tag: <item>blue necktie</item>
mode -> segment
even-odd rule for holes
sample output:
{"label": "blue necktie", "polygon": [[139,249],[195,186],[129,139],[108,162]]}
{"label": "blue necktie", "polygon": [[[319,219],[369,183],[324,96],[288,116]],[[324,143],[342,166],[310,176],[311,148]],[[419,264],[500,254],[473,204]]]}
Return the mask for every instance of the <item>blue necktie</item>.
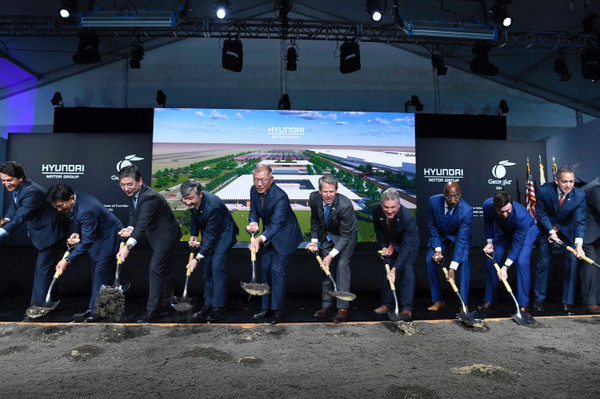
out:
{"label": "blue necktie", "polygon": [[13,192],[12,194],[14,203],[17,204],[17,200],[18,194],[17,192]]}
{"label": "blue necktie", "polygon": [[133,200],[134,209],[137,209],[137,197],[135,196],[134,195]]}
{"label": "blue necktie", "polygon": [[452,210],[450,209],[448,209],[445,216],[445,227],[447,228],[449,227],[451,222]]}
{"label": "blue necktie", "polygon": [[[327,230],[327,226],[328,218],[330,210],[330,205],[325,205],[324,210],[325,228],[326,232]],[[329,241],[331,240],[328,234],[327,235],[327,240]]]}

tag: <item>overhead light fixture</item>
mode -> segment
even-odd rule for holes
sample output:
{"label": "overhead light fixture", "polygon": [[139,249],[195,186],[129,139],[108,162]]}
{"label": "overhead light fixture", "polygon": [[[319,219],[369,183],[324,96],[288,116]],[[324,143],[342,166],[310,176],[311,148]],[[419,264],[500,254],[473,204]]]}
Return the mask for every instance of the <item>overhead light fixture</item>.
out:
{"label": "overhead light fixture", "polygon": [[407,113],[409,109],[409,107],[414,106],[416,111],[419,112],[423,110],[424,106],[420,101],[417,95],[412,95],[410,100],[404,103],[404,112]]}
{"label": "overhead light fixture", "polygon": [[480,24],[471,24],[465,23],[459,26],[453,23],[442,21],[413,21],[402,19],[400,28],[407,36],[446,38],[494,41],[498,41],[498,31],[496,27]]}
{"label": "overhead light fixture", "polygon": [[231,38],[225,40],[223,44],[222,53],[222,68],[236,72],[241,72],[243,65],[243,47],[242,43],[238,38],[232,39]]}
{"label": "overhead light fixture", "polygon": [[61,8],[59,9],[59,13],[62,18],[69,18],[75,14],[77,10],[78,6],[78,0],[62,0],[61,3]]}
{"label": "overhead light fixture", "polygon": [[227,14],[231,7],[230,5],[230,1],[228,0],[217,0],[215,4],[215,13],[218,19],[224,19],[227,15]]}
{"label": "overhead light fixture", "polygon": [[86,31],[88,30],[79,33],[79,40],[77,53],[73,55],[72,60],[77,64],[89,64],[96,63],[100,61],[99,45],[99,39],[93,31]]}
{"label": "overhead light fixture", "polygon": [[360,51],[358,42],[351,40],[346,40],[340,47],[340,64],[339,68],[341,73],[345,74],[357,71],[361,69],[360,56]]}
{"label": "overhead light fixture", "polygon": [[286,61],[286,70],[290,71],[294,71],[297,70],[297,61],[299,60],[298,55],[298,48],[296,45],[294,40],[290,41],[290,45],[287,50]]}
{"label": "overhead light fixture", "polygon": [[81,14],[79,21],[79,28],[86,28],[101,27],[99,28],[113,27],[152,28],[152,27],[175,28],[180,19],[180,11],[147,11],[139,10],[135,13],[129,14],[124,14],[114,11],[91,11]]}
{"label": "overhead light fixture", "polygon": [[53,106],[58,107],[64,107],[64,104],[61,93],[59,92],[55,92],[54,95],[51,100],[50,100]]}
{"label": "overhead light fixture", "polygon": [[367,13],[371,16],[372,20],[376,22],[379,22],[382,18],[384,11],[380,1],[376,0],[367,0],[365,5],[365,9]]}
{"label": "overhead light fixture", "polygon": [[491,50],[492,46],[488,44],[482,43],[476,43],[473,48],[472,51],[475,56],[470,64],[470,70],[474,73],[489,76],[495,76],[499,71],[498,67],[491,63],[488,59],[488,52]]}
{"label": "overhead light fixture", "polygon": [[291,108],[291,104],[289,96],[287,93],[284,93],[281,97],[278,103],[278,109],[283,110],[290,110]]}
{"label": "overhead light fixture", "polygon": [[162,106],[163,108],[167,105],[166,104],[167,97],[163,90],[158,90],[156,96],[156,100],[158,105]]}
{"label": "overhead light fixture", "polygon": [[509,112],[510,108],[509,108],[507,103],[506,100],[502,99],[503,100],[500,100],[497,111],[497,114],[500,116],[506,115]]}
{"label": "overhead light fixture", "polygon": [[131,56],[129,62],[130,68],[135,69],[141,69],[141,62],[144,57],[145,53],[141,42],[138,37],[132,44]]}
{"label": "overhead light fixture", "polygon": [[447,71],[448,71],[448,67],[447,67],[441,51],[436,49],[433,53],[432,56],[431,60],[433,68],[437,71],[437,75],[439,76],[446,75]]}
{"label": "overhead light fixture", "polygon": [[569,72],[566,57],[563,53],[558,53],[554,61],[554,70],[560,77],[560,81],[569,81],[572,76]]}
{"label": "overhead light fixture", "polygon": [[600,79],[600,49],[596,48],[587,48],[581,56],[581,65],[582,75],[584,79],[588,79],[593,81],[594,83]]}
{"label": "overhead light fixture", "polygon": [[512,2],[512,0],[496,0],[495,4],[491,8],[489,12],[493,20],[498,24],[506,28],[510,27],[512,23],[512,19],[509,14],[507,8],[508,4]]}

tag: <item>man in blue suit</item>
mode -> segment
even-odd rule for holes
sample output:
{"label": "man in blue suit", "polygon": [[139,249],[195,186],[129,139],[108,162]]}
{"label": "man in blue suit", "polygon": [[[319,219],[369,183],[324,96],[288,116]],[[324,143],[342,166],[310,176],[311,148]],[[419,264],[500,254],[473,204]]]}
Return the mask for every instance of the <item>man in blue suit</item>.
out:
{"label": "man in blue suit", "polygon": [[[600,176],[580,189],[586,194],[587,203],[586,212],[586,230],[583,243],[583,250],[588,257],[597,262],[600,261]],[[580,269],[582,301],[585,309],[591,313],[596,314],[600,314],[600,268],[581,260],[579,263]]]}
{"label": "man in blue suit", "polygon": [[501,269],[501,277],[497,273],[491,260],[486,262],[486,283],[484,304],[480,306],[480,310],[487,310],[493,308],[497,301],[497,285],[499,277],[508,279],[508,270],[514,264],[516,268],[518,289],[517,290],[517,300],[519,304],[521,313],[529,315],[529,293],[531,280],[530,265],[530,256],[533,245],[539,233],[535,220],[520,203],[514,203],[511,194],[502,190],[496,192],[493,197],[486,199],[483,204],[484,218],[484,230],[487,242],[484,251],[489,254],[494,253],[496,262],[500,261],[509,247],[511,248]]}
{"label": "man in blue suit", "polygon": [[574,243],[577,254],[577,258],[564,249],[564,279],[563,283],[562,310],[564,314],[573,314],[573,309],[577,271],[577,259],[584,255],[582,247],[586,226],[585,214],[586,210],[586,198],[585,193],[574,187],[575,178],[573,169],[565,165],[558,169],[553,183],[547,183],[541,186],[536,194],[536,212],[538,219],[538,226],[541,232],[538,242],[540,256],[537,267],[534,285],[535,300],[534,298],[533,308],[538,311],[544,311],[543,303],[546,299],[549,268],[552,255],[553,242],[564,239]]}
{"label": "man in blue suit", "polygon": [[253,178],[254,185],[250,188],[250,203],[249,224],[246,229],[251,233],[257,233],[259,229],[258,219],[262,219],[263,227],[262,234],[251,242],[250,249],[254,248],[258,254],[262,244],[261,269],[262,282],[270,285],[272,294],[267,294],[262,297],[262,310],[254,316],[255,320],[273,316],[271,323],[276,324],[283,321],[287,280],[285,267],[289,260],[289,256],[298,246],[302,241],[301,230],[286,193],[273,182],[272,170],[269,166],[259,165],[254,169]]}
{"label": "man in blue suit", "polygon": [[[194,179],[190,179],[181,184],[180,191],[183,202],[190,211],[191,215],[191,234],[189,245],[192,248],[200,247],[197,255],[186,267],[192,271],[199,265],[200,261],[204,258],[204,303],[203,308],[191,317],[196,321],[217,321],[225,318],[225,312],[227,293],[227,276],[226,259],[228,252],[237,242],[236,237],[239,231],[225,203],[216,195],[202,191],[201,184]],[[197,239],[199,232],[202,236],[201,241]]]}
{"label": "man in blue suit", "polygon": [[381,202],[373,206],[372,213],[374,228],[378,242],[381,248],[380,254],[386,258],[391,269],[384,280],[382,288],[382,298],[383,304],[373,311],[378,314],[384,314],[394,309],[394,299],[388,280],[396,281],[396,275],[399,274],[399,284],[400,292],[399,305],[402,309],[399,317],[406,322],[412,320],[412,315],[415,284],[414,264],[419,250],[419,233],[415,217],[409,210],[401,206],[399,194],[395,188],[389,188],[382,193]]}
{"label": "man in blue suit", "polygon": [[114,255],[118,252],[120,240],[118,233],[123,227],[122,223],[116,216],[106,209],[98,199],[91,195],[81,192],[75,192],[68,184],[54,184],[48,191],[47,197],[52,206],[64,214],[69,215],[72,223],[71,233],[69,240],[80,240],[67,257],[59,261],[55,268],[62,274],[69,264],[79,257],[87,252],[90,258],[92,282],[91,297],[86,311],[74,315],[74,322],[93,322],[98,320],[94,307],[98,293],[102,285],[111,285],[114,277],[115,263]]}
{"label": "man in blue suit", "polygon": [[444,193],[431,196],[428,203],[428,215],[427,222],[429,234],[428,250],[426,256],[426,262],[433,304],[427,310],[436,311],[446,306],[442,295],[438,278],[439,272],[434,261],[439,262],[443,259],[443,253],[448,247],[453,248],[448,279],[455,279],[455,272],[460,265],[460,293],[465,303],[468,304],[470,277],[470,268],[468,257],[471,245],[471,233],[473,218],[473,211],[471,206],[463,199],[461,189],[457,182],[448,182],[444,188]]}
{"label": "man in blue suit", "polygon": [[[38,251],[38,255],[35,268],[31,303],[43,304],[54,272],[54,267],[63,254],[67,230],[67,220],[55,210],[46,199],[46,190],[36,183],[26,177],[23,166],[15,161],[8,161],[0,166],[0,178],[7,191],[12,193],[12,197],[9,203],[9,207],[3,219],[0,220],[0,238],[11,234],[25,222],[27,229],[27,233],[33,244]],[[36,320],[25,316],[24,322]]]}

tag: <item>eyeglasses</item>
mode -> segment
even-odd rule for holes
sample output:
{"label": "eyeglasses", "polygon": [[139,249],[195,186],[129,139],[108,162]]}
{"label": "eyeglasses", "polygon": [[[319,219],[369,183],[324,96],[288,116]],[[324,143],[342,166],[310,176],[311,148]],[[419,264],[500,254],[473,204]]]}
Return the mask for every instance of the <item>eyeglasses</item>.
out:
{"label": "eyeglasses", "polygon": [[255,178],[253,179],[254,183],[260,183],[265,184],[270,180],[266,178],[259,179]]}
{"label": "eyeglasses", "polygon": [[61,210],[69,203],[70,199],[60,204],[55,203],[51,205],[56,209],[59,210]]}
{"label": "eyeglasses", "polygon": [[461,195],[447,195],[446,194],[445,199],[450,201],[451,200],[456,200],[460,199]]}
{"label": "eyeglasses", "polygon": [[131,188],[134,187],[135,183],[136,182],[130,182],[126,183],[120,183],[120,186],[123,187]]}

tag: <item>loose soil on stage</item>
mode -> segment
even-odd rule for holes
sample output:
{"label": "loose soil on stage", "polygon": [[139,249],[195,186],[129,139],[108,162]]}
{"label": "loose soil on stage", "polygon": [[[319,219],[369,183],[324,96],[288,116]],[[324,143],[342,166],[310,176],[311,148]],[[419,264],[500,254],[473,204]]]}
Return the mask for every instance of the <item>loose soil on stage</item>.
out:
{"label": "loose soil on stage", "polygon": [[535,327],[518,326],[511,318],[486,319],[487,329],[472,329],[455,320],[419,321],[410,323],[385,321],[361,322],[337,325],[330,323],[236,324],[134,324],[0,323],[0,391],[5,398],[107,398],[165,397],[244,398],[444,398],[537,397],[541,398],[600,397],[598,337],[600,333],[600,316],[538,317]]}

